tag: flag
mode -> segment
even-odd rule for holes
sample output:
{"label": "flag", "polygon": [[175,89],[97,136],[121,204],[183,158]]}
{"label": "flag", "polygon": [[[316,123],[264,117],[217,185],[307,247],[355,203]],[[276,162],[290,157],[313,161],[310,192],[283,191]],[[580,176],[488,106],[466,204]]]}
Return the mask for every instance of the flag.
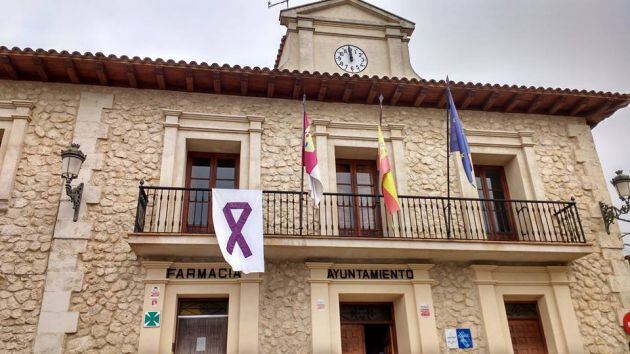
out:
{"label": "flag", "polygon": [[262,203],[262,190],[222,189],[212,188],[212,218],[216,236],[223,257],[233,270],[246,273],[255,272],[264,272],[263,224]]}
{"label": "flag", "polygon": [[302,164],[304,167],[308,176],[308,183],[309,195],[314,201],[315,205],[318,205],[323,195],[323,187],[318,166],[318,161],[315,147],[310,129],[308,117],[306,112],[304,109],[303,122],[303,141],[304,143],[302,157]]}
{"label": "flag", "polygon": [[400,209],[399,205],[397,192],[388,157],[388,151],[386,147],[380,124],[378,126],[378,159],[377,163],[379,172],[379,177],[380,181],[385,204],[386,211],[391,214],[395,213]]}
{"label": "flag", "polygon": [[473,171],[473,167],[470,154],[470,148],[466,137],[464,131],[462,123],[459,117],[449,88],[447,88],[448,102],[448,115],[450,122],[450,152],[460,152],[462,164],[468,180],[474,187]]}

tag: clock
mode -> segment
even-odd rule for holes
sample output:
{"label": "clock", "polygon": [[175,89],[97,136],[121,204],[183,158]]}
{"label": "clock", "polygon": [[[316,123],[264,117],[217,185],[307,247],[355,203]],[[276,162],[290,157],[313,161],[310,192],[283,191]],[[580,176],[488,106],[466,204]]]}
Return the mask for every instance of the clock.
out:
{"label": "clock", "polygon": [[334,55],[334,59],[337,65],[343,70],[350,73],[359,73],[363,71],[367,66],[368,60],[367,56],[362,49],[361,49],[356,46],[347,44],[340,47],[336,50]]}

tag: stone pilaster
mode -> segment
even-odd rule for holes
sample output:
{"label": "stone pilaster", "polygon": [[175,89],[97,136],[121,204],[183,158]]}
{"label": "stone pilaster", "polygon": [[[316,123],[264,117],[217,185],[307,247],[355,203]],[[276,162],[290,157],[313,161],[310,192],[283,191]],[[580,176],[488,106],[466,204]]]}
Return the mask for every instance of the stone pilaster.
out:
{"label": "stone pilaster", "polygon": [[[623,257],[623,245],[618,226],[612,224],[610,236],[604,232],[602,215],[597,204],[595,202],[588,211],[587,217],[591,217],[598,227],[590,232],[595,235],[604,259],[610,263],[613,274],[608,276],[608,285],[611,292],[619,294],[622,307],[618,309],[619,324],[621,327],[623,315],[630,311],[630,267]],[[579,148],[575,150],[575,160],[583,169],[581,186],[585,194],[590,194],[593,200],[612,204],[606,187],[607,180],[604,184],[596,182],[603,180],[602,170],[593,145],[592,135],[587,126],[579,124],[568,124],[567,129],[567,136],[574,139]]]}
{"label": "stone pilaster", "polygon": [[42,304],[34,347],[34,353],[63,353],[65,334],[77,332],[79,312],[69,312],[71,293],[81,291],[84,276],[79,263],[81,253],[85,252],[88,240],[92,237],[93,222],[87,214],[87,204],[94,204],[100,201],[101,193],[100,188],[89,184],[94,170],[100,169],[102,163],[103,155],[97,152],[97,139],[107,139],[107,127],[100,122],[103,108],[111,108],[113,103],[113,94],[82,92],[72,141],[78,143],[87,157],[79,176],[73,184],[85,183],[78,221],[74,222],[72,204],[68,197],[63,194],[58,213],[49,257]]}

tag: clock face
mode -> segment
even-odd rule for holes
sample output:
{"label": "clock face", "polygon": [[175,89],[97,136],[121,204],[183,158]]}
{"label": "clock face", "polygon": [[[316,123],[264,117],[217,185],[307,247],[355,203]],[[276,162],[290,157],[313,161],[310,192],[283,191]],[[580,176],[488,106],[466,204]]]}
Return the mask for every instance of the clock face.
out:
{"label": "clock face", "polygon": [[358,73],[362,71],[367,67],[368,61],[367,55],[365,54],[363,50],[353,45],[343,45],[335,51],[334,59],[337,65],[343,70],[350,73]]}

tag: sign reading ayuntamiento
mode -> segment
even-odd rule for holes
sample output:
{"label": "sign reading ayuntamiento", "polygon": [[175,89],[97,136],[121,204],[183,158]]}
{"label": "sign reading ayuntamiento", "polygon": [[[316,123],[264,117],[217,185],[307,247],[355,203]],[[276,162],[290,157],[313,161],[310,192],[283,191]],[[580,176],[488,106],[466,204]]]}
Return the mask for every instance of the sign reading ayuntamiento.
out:
{"label": "sign reading ayuntamiento", "polygon": [[413,270],[407,269],[338,269],[332,268],[328,269],[327,278],[330,279],[364,279],[387,280],[403,280],[414,279],[414,274]]}

